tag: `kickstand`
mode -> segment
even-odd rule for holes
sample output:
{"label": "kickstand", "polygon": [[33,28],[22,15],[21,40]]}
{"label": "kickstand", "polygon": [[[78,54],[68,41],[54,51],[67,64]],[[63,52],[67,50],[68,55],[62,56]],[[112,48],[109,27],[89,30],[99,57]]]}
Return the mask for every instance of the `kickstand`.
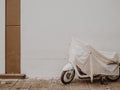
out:
{"label": "kickstand", "polygon": [[107,85],[108,83],[108,82],[105,75],[101,75],[100,79],[100,83],[103,85]]}

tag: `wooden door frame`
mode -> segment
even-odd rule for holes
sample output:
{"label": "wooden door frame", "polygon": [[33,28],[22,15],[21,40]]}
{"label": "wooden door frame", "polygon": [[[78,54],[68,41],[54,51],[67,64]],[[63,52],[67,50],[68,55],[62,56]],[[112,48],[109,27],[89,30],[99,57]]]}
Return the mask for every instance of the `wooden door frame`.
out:
{"label": "wooden door frame", "polygon": [[20,22],[20,1],[22,0],[5,0],[5,74],[0,74],[0,78],[11,79],[18,79],[25,78],[26,76],[25,74],[21,74],[21,59],[20,52],[21,54],[20,43],[20,25],[21,27]]}

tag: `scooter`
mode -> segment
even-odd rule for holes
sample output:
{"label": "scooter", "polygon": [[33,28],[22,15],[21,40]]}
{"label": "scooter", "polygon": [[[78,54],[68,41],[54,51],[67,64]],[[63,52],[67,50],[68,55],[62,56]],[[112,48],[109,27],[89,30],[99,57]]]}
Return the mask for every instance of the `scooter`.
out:
{"label": "scooter", "polygon": [[112,53],[104,52],[106,53],[101,52],[101,53],[95,49],[90,46],[91,45],[86,45],[82,43],[78,40],[73,39],[70,46],[69,53],[69,59],[68,57],[69,62],[70,63],[68,63],[63,67],[61,77],[61,81],[63,84],[67,84],[72,83],[70,82],[74,79],[75,75],[79,77],[79,79],[86,79],[86,78],[91,80],[92,83],[95,77],[96,78],[100,77],[101,81],[101,83],[103,83],[105,78],[106,79],[109,81],[117,81],[120,77],[120,67],[118,55],[116,53]]}
{"label": "scooter", "polygon": [[[67,64],[63,67],[63,68],[61,76],[61,81],[63,84],[67,84],[71,83],[75,76],[75,75],[78,76],[79,79],[91,79],[89,78],[91,77],[86,74],[76,65],[76,67],[72,67],[74,66],[70,63],[69,63]],[[104,80],[107,79],[107,80],[112,82],[116,81],[120,79],[120,74],[118,75],[114,75],[116,76],[110,75],[106,76],[100,75],[94,75],[93,78],[100,78],[102,85],[104,82]],[[120,63],[119,66],[120,68]],[[104,77],[105,79],[103,79]],[[93,82],[92,80],[91,82]]]}

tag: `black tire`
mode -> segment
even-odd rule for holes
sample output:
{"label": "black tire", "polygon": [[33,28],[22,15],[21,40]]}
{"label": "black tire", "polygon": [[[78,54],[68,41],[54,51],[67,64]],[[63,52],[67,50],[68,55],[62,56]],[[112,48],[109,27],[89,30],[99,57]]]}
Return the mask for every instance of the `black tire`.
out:
{"label": "black tire", "polygon": [[114,82],[120,79],[120,74],[118,77],[117,75],[115,79],[112,79],[108,76],[106,77],[108,81]]}
{"label": "black tire", "polygon": [[114,76],[112,79],[112,76],[108,76],[106,77],[108,81],[114,82],[120,79],[120,67],[119,69],[119,75],[114,78]]}
{"label": "black tire", "polygon": [[63,71],[61,75],[61,81],[63,84],[67,84],[72,83],[70,82],[74,79],[75,75],[75,70],[74,69],[70,71],[73,71],[72,76],[71,75],[70,80],[66,81],[63,79],[66,77],[66,73],[69,73],[67,72],[71,70],[65,71]]}

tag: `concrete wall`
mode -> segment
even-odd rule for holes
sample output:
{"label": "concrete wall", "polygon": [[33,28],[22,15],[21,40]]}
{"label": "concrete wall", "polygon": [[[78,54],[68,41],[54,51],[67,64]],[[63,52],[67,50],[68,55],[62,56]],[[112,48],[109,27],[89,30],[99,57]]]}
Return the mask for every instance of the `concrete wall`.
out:
{"label": "concrete wall", "polygon": [[21,42],[22,62],[21,60],[22,66],[22,72],[25,73],[31,77],[38,77],[43,78],[50,77],[57,77],[60,75],[62,67],[67,63],[67,55],[69,43],[70,42],[72,37],[76,37],[80,39],[82,41],[92,44],[95,48],[103,50],[112,51],[116,51],[120,53],[120,4],[120,0],[21,0],[21,13],[21,30],[22,28],[21,37]]}
{"label": "concrete wall", "polygon": [[5,0],[0,0],[0,73],[4,73],[5,71]]}
{"label": "concrete wall", "polygon": [[[114,50],[120,53],[120,45],[119,40],[120,28],[119,23],[120,25],[120,10],[119,12],[120,5],[119,7],[120,1],[118,0],[90,0],[92,1],[86,0],[83,1],[79,0],[80,1],[74,0],[75,1],[68,0],[64,1],[60,0],[61,1],[51,0],[52,1],[46,0],[34,0],[36,1],[32,0],[27,1],[27,0],[22,1],[22,33],[22,66],[22,72],[27,74],[28,75],[33,77],[37,76],[42,77],[52,77],[57,76],[60,74],[61,70],[65,63],[67,63],[67,52],[68,46],[72,36],[74,36],[80,38],[80,40],[85,41],[92,44],[95,47],[102,50],[114,51]],[[5,0],[0,0],[0,73],[4,73],[5,69],[5,10]]]}

